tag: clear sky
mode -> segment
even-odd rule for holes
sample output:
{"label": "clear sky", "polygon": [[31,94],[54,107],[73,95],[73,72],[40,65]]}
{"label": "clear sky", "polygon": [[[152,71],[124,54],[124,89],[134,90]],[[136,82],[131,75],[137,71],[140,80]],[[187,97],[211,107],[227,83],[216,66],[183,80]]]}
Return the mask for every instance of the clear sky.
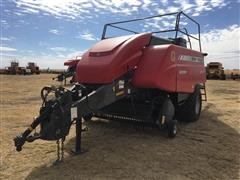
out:
{"label": "clear sky", "polygon": [[[20,66],[24,66],[30,61],[34,61],[42,68],[63,68],[63,62],[76,56],[82,53],[100,40],[103,27],[105,23],[166,13],[179,11],[183,11],[201,24],[202,50],[210,55],[206,58],[206,62],[213,61],[218,61],[222,62],[225,68],[239,68],[240,58],[240,0],[141,0],[0,0],[1,16],[1,45],[0,43],[1,62],[0,67],[3,68],[9,65],[10,60],[19,60]],[[160,30],[164,27],[170,27],[173,25],[165,20],[154,19],[156,20],[137,24],[128,24],[129,27],[139,31]]]}

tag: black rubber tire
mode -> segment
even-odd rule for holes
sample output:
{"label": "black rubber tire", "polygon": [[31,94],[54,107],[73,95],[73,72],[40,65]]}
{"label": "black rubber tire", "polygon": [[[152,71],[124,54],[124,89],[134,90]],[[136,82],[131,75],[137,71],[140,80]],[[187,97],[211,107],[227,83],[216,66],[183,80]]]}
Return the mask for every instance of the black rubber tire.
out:
{"label": "black rubber tire", "polygon": [[226,75],[224,74],[221,75],[221,80],[226,80]]}
{"label": "black rubber tire", "polygon": [[168,136],[170,138],[174,138],[176,135],[178,131],[177,124],[177,120],[171,120],[167,122],[167,126]]}
{"label": "black rubber tire", "polygon": [[92,119],[93,115],[91,112],[90,114],[83,116],[84,121],[90,121]]}
{"label": "black rubber tire", "polygon": [[176,110],[176,119],[180,121],[190,122],[194,122],[198,120],[200,116],[202,105],[202,99],[201,95],[200,88],[197,86],[194,91],[183,104],[179,105],[177,105]]}

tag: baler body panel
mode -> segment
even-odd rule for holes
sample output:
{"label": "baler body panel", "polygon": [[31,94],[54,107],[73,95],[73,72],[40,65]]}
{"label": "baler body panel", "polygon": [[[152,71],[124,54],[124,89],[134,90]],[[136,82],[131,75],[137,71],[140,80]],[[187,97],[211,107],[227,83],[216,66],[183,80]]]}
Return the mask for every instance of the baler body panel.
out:
{"label": "baler body panel", "polygon": [[204,57],[202,53],[200,52],[184,48],[179,48],[175,50],[178,57],[177,60],[177,92],[190,93],[194,92],[195,86],[198,84],[202,84],[206,82],[206,71],[204,65]]}
{"label": "baler body panel", "polygon": [[105,39],[99,42],[93,46],[90,50],[90,52],[95,53],[109,52],[109,53],[119,46],[132,37],[132,35],[128,36],[122,36],[115,38],[113,38]]}
{"label": "baler body panel", "polygon": [[97,84],[105,84],[110,83],[114,80],[122,76],[135,67],[138,63],[142,56],[143,51],[142,51],[145,46],[149,43],[151,37],[151,33],[145,33],[141,34],[134,35],[107,39],[101,41],[95,45],[87,52],[83,55],[81,60],[78,62],[76,74],[76,81],[80,83]]}
{"label": "baler body panel", "polygon": [[147,47],[144,51],[143,57],[139,63],[135,73],[133,77],[133,86],[141,88],[146,88],[159,89],[171,92],[175,92],[192,93],[194,90],[196,84],[203,83],[205,82],[205,71],[202,53],[195,51],[179,46],[171,44],[167,45],[159,45],[151,46]]}
{"label": "baler body panel", "polygon": [[74,60],[69,60],[65,62],[64,61],[64,66],[70,66],[68,67],[76,66],[80,60],[78,59],[72,59]]}

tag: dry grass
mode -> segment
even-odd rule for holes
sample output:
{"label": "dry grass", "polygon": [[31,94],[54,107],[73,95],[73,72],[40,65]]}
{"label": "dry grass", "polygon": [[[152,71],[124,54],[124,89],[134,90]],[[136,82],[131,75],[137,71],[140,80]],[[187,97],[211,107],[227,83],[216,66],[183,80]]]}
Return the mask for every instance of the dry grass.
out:
{"label": "dry grass", "polygon": [[1,108],[0,112],[1,124],[0,133],[1,157],[0,178],[5,179],[97,179],[192,179],[240,179],[240,159],[239,155],[240,149],[240,124],[239,120],[240,100],[239,96],[240,90],[240,86],[239,82],[231,81],[207,81],[208,102],[204,104],[201,117],[198,122],[186,124],[180,122],[180,131],[178,135],[175,139],[171,140],[167,138],[164,132],[160,132],[156,129],[148,128],[144,130],[138,129],[132,125],[95,119],[87,124],[90,130],[83,134],[83,146],[90,150],[87,153],[77,156],[70,155],[70,150],[74,145],[74,129],[73,127],[66,141],[66,156],[64,164],[53,166],[52,163],[56,158],[56,146],[55,142],[37,141],[33,143],[26,143],[21,153],[16,152],[12,140],[18,133],[23,131],[31,122],[33,117],[36,116],[41,102],[39,93],[42,86],[54,83],[51,79],[52,75],[14,76],[0,75]]}
{"label": "dry grass", "polygon": [[231,73],[240,75],[240,69],[231,69],[233,70],[226,69],[228,70],[224,70],[225,74],[230,75]]}

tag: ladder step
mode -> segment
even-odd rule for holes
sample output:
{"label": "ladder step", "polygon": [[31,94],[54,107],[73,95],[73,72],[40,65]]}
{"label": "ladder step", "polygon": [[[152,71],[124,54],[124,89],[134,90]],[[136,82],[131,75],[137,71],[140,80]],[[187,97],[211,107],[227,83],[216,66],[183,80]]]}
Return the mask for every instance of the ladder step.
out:
{"label": "ladder step", "polygon": [[204,90],[202,91],[201,92],[201,96],[203,96],[202,99],[202,101],[207,101],[207,96],[205,83],[203,83],[200,89]]}

